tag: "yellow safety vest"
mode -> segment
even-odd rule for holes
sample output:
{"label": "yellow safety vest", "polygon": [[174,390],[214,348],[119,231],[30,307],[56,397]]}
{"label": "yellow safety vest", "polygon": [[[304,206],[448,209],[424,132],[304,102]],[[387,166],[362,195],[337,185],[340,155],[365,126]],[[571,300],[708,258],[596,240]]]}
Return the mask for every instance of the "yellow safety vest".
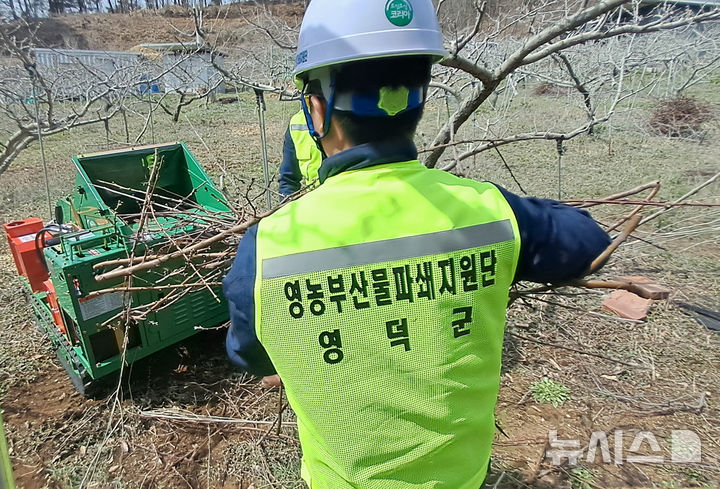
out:
{"label": "yellow safety vest", "polygon": [[12,468],[3,424],[2,417],[0,414],[0,489],[14,489],[15,487]]}
{"label": "yellow safety vest", "polygon": [[318,170],[322,162],[322,155],[316,143],[310,135],[303,111],[301,110],[291,118],[289,129],[290,133],[295,149],[296,156],[299,164],[300,171],[303,177],[305,186],[318,179]]}
{"label": "yellow safety vest", "polygon": [[312,489],[441,489],[478,489],[486,476],[494,431],[494,409],[498,395],[506,306],[519,255],[520,236],[512,209],[495,186],[460,178],[438,170],[429,170],[415,160],[347,171],[331,177],[312,192],[261,221],[258,227],[255,296],[256,333],[284,382],[290,403],[296,413],[303,454],[303,477]]}

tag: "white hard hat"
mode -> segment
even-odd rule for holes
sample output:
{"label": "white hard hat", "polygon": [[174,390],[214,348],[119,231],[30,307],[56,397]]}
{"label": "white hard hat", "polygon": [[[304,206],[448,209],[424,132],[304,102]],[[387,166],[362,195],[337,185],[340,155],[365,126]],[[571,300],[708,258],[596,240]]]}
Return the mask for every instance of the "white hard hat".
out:
{"label": "white hard hat", "polygon": [[315,69],[355,61],[387,57],[413,55],[427,55],[436,63],[448,54],[443,47],[442,36],[435,11],[431,0],[312,0],[304,16],[300,31],[294,76],[296,84],[301,88],[308,72]]}

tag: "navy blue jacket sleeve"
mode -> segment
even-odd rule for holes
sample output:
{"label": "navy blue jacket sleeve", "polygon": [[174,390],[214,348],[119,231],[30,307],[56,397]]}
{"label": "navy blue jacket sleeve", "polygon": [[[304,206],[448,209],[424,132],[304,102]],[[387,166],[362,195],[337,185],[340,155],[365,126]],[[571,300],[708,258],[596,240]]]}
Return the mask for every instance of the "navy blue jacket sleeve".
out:
{"label": "navy blue jacket sleeve", "polygon": [[290,133],[289,127],[285,134],[283,148],[283,160],[280,167],[278,180],[279,182],[279,193],[284,196],[290,195],[300,190],[301,186],[302,177],[296,153],[295,146]]}
{"label": "navy blue jacket sleeve", "polygon": [[587,211],[563,204],[554,200],[520,197],[498,186],[516,216],[521,237],[521,245],[520,258],[515,279],[544,283],[560,283],[582,277],[588,270],[593,260],[605,250],[611,241],[607,233],[599,227]]}
{"label": "navy blue jacket sleeve", "polygon": [[226,339],[226,350],[231,362],[250,374],[258,376],[274,375],[276,372],[264,348],[256,336],[254,320],[254,289],[256,270],[256,248],[257,226],[252,226],[246,233],[240,242],[235,260],[229,272],[223,281],[223,290],[228,302],[230,317],[230,326]]}

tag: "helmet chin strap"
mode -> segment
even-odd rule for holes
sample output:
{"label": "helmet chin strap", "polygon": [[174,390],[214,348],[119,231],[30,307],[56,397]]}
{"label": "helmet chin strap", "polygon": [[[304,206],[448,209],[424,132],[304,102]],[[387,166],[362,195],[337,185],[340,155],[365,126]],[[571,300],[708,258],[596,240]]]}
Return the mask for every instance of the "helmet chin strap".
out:
{"label": "helmet chin strap", "polygon": [[329,93],[323,128],[324,133],[321,136],[314,125],[306,100],[308,83],[306,81],[303,89],[301,99],[301,103],[310,135],[313,139],[324,157],[328,157],[323,147],[322,148],[321,140],[325,138],[329,133],[330,129],[332,114],[334,108],[336,92],[335,89],[335,76],[331,73],[328,88]]}

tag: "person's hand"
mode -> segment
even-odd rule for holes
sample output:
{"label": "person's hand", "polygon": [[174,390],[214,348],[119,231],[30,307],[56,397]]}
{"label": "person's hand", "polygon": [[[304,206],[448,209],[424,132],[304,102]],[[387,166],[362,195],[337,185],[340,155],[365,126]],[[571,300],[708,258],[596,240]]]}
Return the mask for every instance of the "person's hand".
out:
{"label": "person's hand", "polygon": [[279,387],[283,384],[278,374],[270,376],[263,377],[262,382],[261,380],[262,386],[268,388]]}

